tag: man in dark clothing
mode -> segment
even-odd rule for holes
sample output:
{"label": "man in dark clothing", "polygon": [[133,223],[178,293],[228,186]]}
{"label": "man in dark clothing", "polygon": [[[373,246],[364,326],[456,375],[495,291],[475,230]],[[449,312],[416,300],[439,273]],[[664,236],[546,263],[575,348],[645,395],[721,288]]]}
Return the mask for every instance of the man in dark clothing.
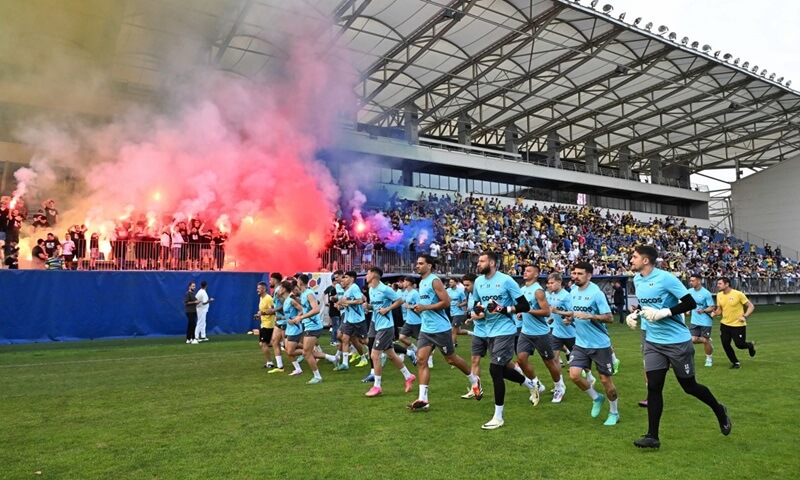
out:
{"label": "man in dark clothing", "polygon": [[619,323],[621,324],[625,322],[626,314],[625,308],[626,300],[626,294],[619,281],[615,281],[613,285],[613,301],[614,307],[616,311],[619,315]]}
{"label": "man in dark clothing", "polygon": [[194,294],[196,286],[194,282],[190,282],[188,289],[184,296],[185,311],[187,319],[186,342],[188,344],[199,344],[195,337],[195,331],[197,323],[197,304],[199,303]]}

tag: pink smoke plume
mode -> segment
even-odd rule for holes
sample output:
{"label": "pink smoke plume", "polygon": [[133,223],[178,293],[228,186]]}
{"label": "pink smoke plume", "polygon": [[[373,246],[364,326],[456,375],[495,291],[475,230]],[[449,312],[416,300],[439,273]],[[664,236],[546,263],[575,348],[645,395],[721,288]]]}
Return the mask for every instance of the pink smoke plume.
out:
{"label": "pink smoke plume", "polygon": [[[152,225],[154,218],[202,218],[207,228],[221,229],[230,233],[226,256],[237,259],[237,270],[289,272],[318,269],[317,254],[326,241],[327,230],[340,191],[327,170],[314,155],[331,140],[336,116],[348,105],[354,104],[341,62],[326,62],[309,46],[299,46],[291,52],[276,80],[265,83],[233,78],[209,71],[181,87],[182,104],[165,114],[143,110],[129,112],[103,127],[30,125],[18,135],[45,157],[47,169],[56,166],[84,180],[75,197],[60,202],[70,208],[62,215],[72,223],[89,223],[90,231],[124,217],[146,214]],[[80,144],[80,148],[64,149],[57,139],[66,137]],[[47,185],[39,185],[39,191],[47,191]],[[157,226],[168,226],[168,219]]]}

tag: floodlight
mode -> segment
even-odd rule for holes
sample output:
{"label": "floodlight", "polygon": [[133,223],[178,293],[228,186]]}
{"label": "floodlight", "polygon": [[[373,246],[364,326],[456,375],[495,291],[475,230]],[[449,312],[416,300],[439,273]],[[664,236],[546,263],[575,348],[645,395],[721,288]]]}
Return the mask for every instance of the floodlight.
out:
{"label": "floodlight", "polygon": [[667,26],[663,25],[662,25],[658,27],[658,30],[659,34],[663,34],[669,31],[669,29]]}
{"label": "floodlight", "polygon": [[635,26],[639,24],[642,20],[642,17],[638,17],[634,20],[633,25]]}
{"label": "floodlight", "polygon": [[791,80],[788,80],[785,85],[787,86],[785,87],[790,87],[790,86],[792,82]]}
{"label": "floodlight", "polygon": [[625,75],[629,73],[629,68],[621,65],[618,65],[615,70],[615,73],[618,75]]}
{"label": "floodlight", "polygon": [[773,72],[771,75],[770,73],[769,80],[774,81],[774,80],[776,76],[775,72],[774,74]]}
{"label": "floodlight", "polygon": [[753,73],[757,73],[759,69],[759,68],[757,65],[753,67],[752,70]]}
{"label": "floodlight", "polygon": [[681,39],[681,43],[685,45],[688,44],[689,40],[689,38],[690,37],[686,36]]}
{"label": "floodlight", "polygon": [[677,37],[677,34],[675,32],[671,32],[669,35],[669,39],[672,41],[676,41]]}
{"label": "floodlight", "polygon": [[723,56],[723,59],[726,61],[730,61],[730,60],[732,57],[733,56],[729,53],[725,53]]}
{"label": "floodlight", "polygon": [[691,45],[691,48],[696,49],[699,47],[699,42],[697,41],[693,41]]}
{"label": "floodlight", "polygon": [[590,4],[591,7],[594,8],[596,6],[599,1],[600,0],[592,0]]}
{"label": "floodlight", "polygon": [[778,83],[782,83],[784,79],[783,75],[782,77],[780,77],[775,81]]}
{"label": "floodlight", "polygon": [[714,57],[718,58],[721,52],[722,51],[718,50],[714,52]]}
{"label": "floodlight", "polygon": [[748,61],[745,61],[742,66],[743,69],[748,69],[750,64],[749,63]]}
{"label": "floodlight", "polygon": [[734,65],[738,65],[740,61],[740,59],[738,56],[734,61]]}
{"label": "floodlight", "polygon": [[710,45],[706,44],[704,45],[703,45],[702,49],[704,52],[708,52],[713,48]]}
{"label": "floodlight", "polygon": [[612,5],[608,4],[607,4],[603,6],[602,9],[604,13],[609,14],[614,8]]}
{"label": "floodlight", "polygon": [[762,76],[766,76],[767,72],[767,70],[765,69],[763,69],[760,74]]}
{"label": "floodlight", "polygon": [[653,26],[653,22],[648,22],[645,27],[646,30],[650,31]]}
{"label": "floodlight", "polygon": [[626,15],[626,13],[624,12],[619,16],[619,20],[623,21]]}

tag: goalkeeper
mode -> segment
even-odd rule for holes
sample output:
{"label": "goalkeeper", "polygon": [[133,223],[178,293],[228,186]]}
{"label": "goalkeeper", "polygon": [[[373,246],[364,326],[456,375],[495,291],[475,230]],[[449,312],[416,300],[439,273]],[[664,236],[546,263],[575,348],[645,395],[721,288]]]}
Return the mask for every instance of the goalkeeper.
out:
{"label": "goalkeeper", "polygon": [[659,428],[663,407],[663,389],[668,369],[671,365],[678,381],[685,392],[697,398],[709,406],[714,412],[723,436],[731,432],[731,422],[725,406],[719,403],[708,388],[696,382],[695,375],[694,348],[689,330],[684,321],[683,314],[691,311],[697,306],[695,301],[685,286],[671,273],[655,268],[657,252],[653,246],[640,245],[635,248],[631,260],[632,269],[637,272],[633,280],[641,310],[628,315],[627,324],[635,329],[639,320],[648,322],[642,349],[647,380],[648,395],[647,399],[649,428],[647,434],[641,439],[634,441],[635,446],[641,448],[660,448]]}

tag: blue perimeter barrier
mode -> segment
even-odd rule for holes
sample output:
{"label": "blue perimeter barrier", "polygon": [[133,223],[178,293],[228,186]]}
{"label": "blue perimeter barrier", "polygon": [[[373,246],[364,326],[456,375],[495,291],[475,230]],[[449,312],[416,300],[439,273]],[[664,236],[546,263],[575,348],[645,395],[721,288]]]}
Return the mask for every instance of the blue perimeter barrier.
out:
{"label": "blue perimeter barrier", "polygon": [[198,289],[202,280],[208,283],[207,292],[216,299],[210,306],[207,318],[207,333],[212,334],[243,333],[256,325],[252,317],[258,308],[257,283],[262,280],[268,283],[269,273],[209,272],[109,271],[91,272],[77,271],[1,270],[0,275],[0,344],[83,340],[105,338],[184,335],[187,323],[183,301],[189,282],[195,281]]}

